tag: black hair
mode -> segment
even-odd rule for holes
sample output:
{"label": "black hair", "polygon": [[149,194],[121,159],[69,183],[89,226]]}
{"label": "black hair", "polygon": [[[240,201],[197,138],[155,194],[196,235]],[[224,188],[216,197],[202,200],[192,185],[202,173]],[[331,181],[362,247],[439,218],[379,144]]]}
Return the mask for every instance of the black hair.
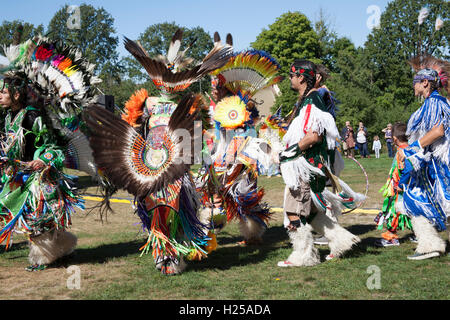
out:
{"label": "black hair", "polygon": [[317,65],[316,66],[316,73],[320,75],[321,76],[321,80],[319,84],[321,84],[329,78],[330,76],[328,68],[321,64]]}
{"label": "black hair", "polygon": [[443,87],[441,81],[439,80],[435,81],[431,80],[428,80],[430,87],[430,93],[435,92],[433,91],[438,90],[442,87]]}
{"label": "black hair", "polygon": [[[27,80],[25,76],[19,74],[15,75],[9,75],[5,76],[3,80],[4,84],[2,90],[7,86],[11,101],[15,105],[19,104],[21,108],[26,107],[28,99],[28,89]],[[20,93],[18,99],[14,98],[16,93]]]}
{"label": "black hair", "polygon": [[407,129],[407,125],[405,123],[397,122],[393,125],[392,130],[392,136],[396,138],[401,142],[408,142],[408,138],[406,134]]}
{"label": "black hair", "polygon": [[305,80],[307,84],[307,86],[305,90],[298,100],[294,107],[293,111],[290,118],[288,122],[290,124],[297,115],[299,109],[309,92],[309,91],[315,87],[316,77],[315,78],[316,69],[316,65],[312,62],[308,60],[302,59],[296,59],[292,65],[291,66],[290,71],[294,66],[296,70],[303,68],[312,70],[314,72],[314,76],[310,76],[306,74],[303,74]]}

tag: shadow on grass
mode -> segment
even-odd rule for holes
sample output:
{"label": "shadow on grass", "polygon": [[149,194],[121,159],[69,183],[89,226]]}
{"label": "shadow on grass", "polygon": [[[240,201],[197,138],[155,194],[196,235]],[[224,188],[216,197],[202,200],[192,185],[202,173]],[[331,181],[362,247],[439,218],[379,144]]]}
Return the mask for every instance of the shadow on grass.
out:
{"label": "shadow on grass", "polygon": [[106,244],[98,246],[91,248],[76,248],[74,252],[70,255],[60,259],[51,266],[54,267],[60,267],[62,266],[67,267],[68,265],[79,264],[91,264],[104,263],[114,258],[126,257],[130,255],[135,255],[140,253],[138,249],[142,246],[143,242],[142,240],[135,240],[133,241],[118,243]]}
{"label": "shadow on grass", "polygon": [[[212,268],[222,270],[226,270],[236,266],[242,266],[261,262],[267,259],[270,252],[282,249],[291,248],[286,230],[283,226],[270,227],[263,236],[263,243],[260,245],[255,245],[224,247],[219,247],[224,245],[236,243],[242,240],[242,236],[219,237],[218,242],[219,248],[208,256],[208,259],[189,264],[189,270],[197,271]],[[377,238],[373,237],[362,238],[360,243],[353,246],[353,248],[344,254],[343,258],[353,258],[368,255],[379,255],[380,251],[368,250],[370,248],[375,247],[375,242]],[[345,228],[356,235],[362,235],[375,230],[376,226],[369,224],[353,225]],[[330,252],[329,246],[318,246],[319,254],[322,262],[324,262],[326,257]]]}
{"label": "shadow on grass", "polygon": [[90,176],[78,176],[77,182],[76,182],[78,190],[79,189],[86,189],[90,187],[93,187],[98,186],[98,183],[94,181],[93,180]]}
{"label": "shadow on grass", "polygon": [[347,252],[343,255],[343,258],[348,257],[359,257],[367,255],[379,255],[380,253],[379,251],[367,250],[370,248],[376,248],[375,243],[378,237],[367,237],[361,238],[361,236],[370,232],[376,230],[376,225],[372,224],[357,224],[355,225],[351,225],[344,228],[355,235],[360,236],[361,242],[353,246],[352,249]]}
{"label": "shadow on grass", "polygon": [[[16,253],[23,250],[28,250],[29,246],[27,241],[20,241],[22,242],[17,242],[15,243],[6,250],[6,246],[1,246],[0,249],[0,254]],[[7,257],[4,259],[12,260],[16,259],[20,259],[28,255],[28,251],[24,251],[24,255],[15,255],[11,257]]]}
{"label": "shadow on grass", "polygon": [[[285,228],[281,226],[274,226],[267,229],[263,235],[263,241],[262,246],[269,244],[273,244],[282,241],[287,240],[288,236]],[[218,240],[218,245],[223,245],[234,244],[238,242],[243,241],[243,236],[239,235],[240,236],[232,236],[227,232],[226,228],[221,232],[219,233]],[[231,236],[223,237],[227,234]]]}
{"label": "shadow on grass", "polygon": [[355,224],[357,225],[352,225],[344,227],[347,229],[347,230],[355,235],[362,235],[375,230],[377,226],[374,224]]}
{"label": "shadow on grass", "polygon": [[[267,259],[269,253],[280,249],[290,247],[289,243],[284,245],[279,243],[288,239],[288,236],[284,227],[281,226],[271,227],[263,234],[263,243],[259,245],[237,245],[238,242],[243,240],[242,236],[235,236],[223,238],[218,238],[218,249],[207,256],[208,258],[200,261],[188,263],[188,271],[198,271],[210,268],[222,270],[226,270],[236,266],[243,266],[258,263]],[[236,243],[236,246],[228,247],[222,247],[223,245]]]}

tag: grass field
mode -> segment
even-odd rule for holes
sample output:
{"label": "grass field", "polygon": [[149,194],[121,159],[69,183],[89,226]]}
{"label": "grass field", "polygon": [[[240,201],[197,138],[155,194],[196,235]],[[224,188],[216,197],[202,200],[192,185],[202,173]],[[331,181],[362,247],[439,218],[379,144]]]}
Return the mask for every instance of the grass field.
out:
{"label": "grass field", "polygon": [[[282,226],[282,215],[276,212],[263,238],[264,244],[257,246],[242,246],[237,243],[242,240],[236,223],[230,223],[218,236],[219,248],[202,261],[189,262],[185,273],[172,277],[162,276],[154,267],[151,255],[140,256],[139,248],[145,243],[146,237],[140,230],[139,221],[129,204],[113,203],[115,213],[109,215],[106,222],[100,222],[96,208],[90,214],[80,211],[74,216],[72,230],[78,237],[78,245],[75,253],[42,272],[28,272],[23,269],[27,264],[28,247],[24,236],[16,235],[14,245],[6,252],[0,246],[0,294],[3,299],[215,299],[219,300],[238,299],[276,300],[287,299],[449,299],[450,259],[448,255],[424,261],[409,261],[405,257],[413,253],[415,245],[406,239],[412,232],[401,231],[401,246],[381,249],[374,246],[374,242],[380,235],[373,222],[374,214],[349,213],[340,219],[341,224],[360,237],[363,241],[342,259],[327,262],[323,260],[330,251],[325,245],[319,247],[323,263],[313,267],[291,268],[279,268],[276,263],[287,258],[291,251],[286,231]],[[360,159],[368,174],[370,186],[365,208],[380,209],[383,197],[377,192],[385,182],[392,160],[383,157],[379,159]],[[273,207],[282,207],[284,183],[280,177],[260,177],[259,182],[266,190],[265,200]],[[360,169],[350,160],[346,160],[346,166],[341,177],[357,191],[364,192],[365,179]],[[96,194],[96,188],[92,187],[88,177],[79,177],[85,193]],[[79,289],[70,285],[75,273],[80,275]],[[126,192],[118,192],[117,197],[131,197]],[[379,286],[372,287],[374,279],[380,279]],[[94,206],[96,202],[86,201],[87,208]],[[448,239],[447,233],[441,233],[442,238]],[[373,274],[374,269],[380,272]]]}

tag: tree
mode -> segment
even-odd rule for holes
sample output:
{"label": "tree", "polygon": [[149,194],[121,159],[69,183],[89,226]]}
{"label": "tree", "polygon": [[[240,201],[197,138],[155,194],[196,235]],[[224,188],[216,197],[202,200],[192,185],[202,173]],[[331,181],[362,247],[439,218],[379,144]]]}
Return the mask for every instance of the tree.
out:
{"label": "tree", "polygon": [[[389,3],[385,11],[381,16],[380,21],[380,28],[374,28],[368,38],[365,44],[365,48],[367,51],[367,57],[371,60],[377,81],[376,85],[383,91],[387,90],[392,85],[404,87],[411,85],[412,72],[407,63],[408,59],[419,54],[424,48],[428,54],[449,59],[448,53],[449,43],[450,26],[447,22],[441,30],[434,32],[436,18],[440,15],[443,20],[450,18],[450,3],[443,0],[396,0]],[[425,6],[428,6],[430,14],[423,24],[419,25],[418,20],[419,10]],[[412,101],[410,99],[405,99],[406,104]]]}
{"label": "tree", "polygon": [[118,54],[116,50],[118,45],[118,37],[114,36],[115,30],[113,25],[114,19],[105,9],[101,7],[97,9],[90,5],[83,4],[78,7],[73,7],[66,5],[57,11],[49,23],[48,30],[49,37],[62,40],[77,47],[90,62],[96,65],[96,72],[110,73],[117,72],[114,67],[118,62]]}
{"label": "tree", "polygon": [[[362,92],[370,100],[357,112],[361,116],[367,115],[368,133],[379,134],[381,129],[388,123],[398,121],[406,122],[411,114],[419,105],[414,96],[412,88],[412,70],[407,63],[408,59],[418,54],[424,47],[428,53],[439,57],[448,58],[448,50],[450,27],[447,22],[442,29],[434,32],[435,22],[438,15],[444,20],[448,19],[450,14],[448,2],[441,0],[394,0],[388,4],[387,8],[381,15],[379,28],[374,28],[368,37],[363,50],[358,53],[358,64],[348,64],[349,68],[345,68],[346,62],[341,60],[339,65],[343,68],[341,75],[349,71],[355,79],[351,81],[348,89],[336,90],[339,94],[339,99],[344,102],[340,117],[345,113],[347,117],[351,117],[351,109],[346,109],[350,100],[347,101],[344,92],[350,90],[358,94]],[[429,16],[419,27],[418,19],[419,11],[425,6],[429,8]],[[334,85],[339,86],[338,80]]]}
{"label": "tree", "polygon": [[19,26],[23,27],[21,42],[25,41],[37,35],[44,33],[44,28],[42,24],[36,27],[33,24],[21,21],[22,20],[16,20],[12,21],[4,21],[0,27],[0,44],[2,54],[3,52],[3,46],[8,46],[12,44],[13,40],[14,33],[18,30]]}
{"label": "tree", "polygon": [[314,62],[322,62],[317,58],[321,56],[319,39],[310,22],[306,16],[299,12],[288,12],[278,17],[274,23],[269,26],[269,29],[264,29],[251,44],[254,49],[265,51],[275,58],[281,66],[281,71],[287,74],[289,67],[294,60],[303,58],[312,60]]}
{"label": "tree", "polygon": [[286,79],[279,85],[282,95],[276,99],[273,109],[276,109],[282,105],[282,114],[285,115],[290,111],[298,98],[298,94],[290,90],[290,81],[288,75],[290,65],[296,59],[306,58],[316,63],[322,62],[319,58],[321,55],[321,49],[318,36],[312,27],[310,22],[306,16],[299,12],[288,12],[278,17],[274,23],[269,26],[269,29],[265,29],[258,35],[256,39],[251,45],[254,49],[265,51],[277,60],[281,67],[280,74],[286,75]]}

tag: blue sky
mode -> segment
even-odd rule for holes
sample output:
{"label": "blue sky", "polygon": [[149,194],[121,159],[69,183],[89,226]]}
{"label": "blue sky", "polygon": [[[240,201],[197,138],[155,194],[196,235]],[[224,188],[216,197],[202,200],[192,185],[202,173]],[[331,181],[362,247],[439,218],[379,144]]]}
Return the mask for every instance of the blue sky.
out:
{"label": "blue sky", "polygon": [[[362,46],[371,30],[368,26],[377,14],[372,8],[376,5],[382,13],[391,0],[308,0],[275,0],[269,1],[227,0],[223,1],[205,0],[173,0],[169,1],[159,0],[86,0],[82,1],[74,0],[61,1],[57,0],[21,0],[19,1],[8,1],[8,5],[0,8],[0,22],[16,20],[21,20],[37,25],[42,24],[46,27],[53,16],[64,4],[77,5],[84,3],[103,8],[111,14],[115,20],[114,24],[117,34],[121,39],[123,34],[132,39],[136,38],[150,25],[157,23],[175,21],[178,25],[190,28],[199,26],[212,35],[217,30],[224,38],[227,33],[232,33],[236,50],[242,50],[248,48],[262,30],[269,27],[281,14],[290,11],[300,11],[313,21],[318,19],[320,9],[322,8],[338,35],[349,37],[356,46]],[[122,44],[119,49],[120,54],[126,53]]]}

